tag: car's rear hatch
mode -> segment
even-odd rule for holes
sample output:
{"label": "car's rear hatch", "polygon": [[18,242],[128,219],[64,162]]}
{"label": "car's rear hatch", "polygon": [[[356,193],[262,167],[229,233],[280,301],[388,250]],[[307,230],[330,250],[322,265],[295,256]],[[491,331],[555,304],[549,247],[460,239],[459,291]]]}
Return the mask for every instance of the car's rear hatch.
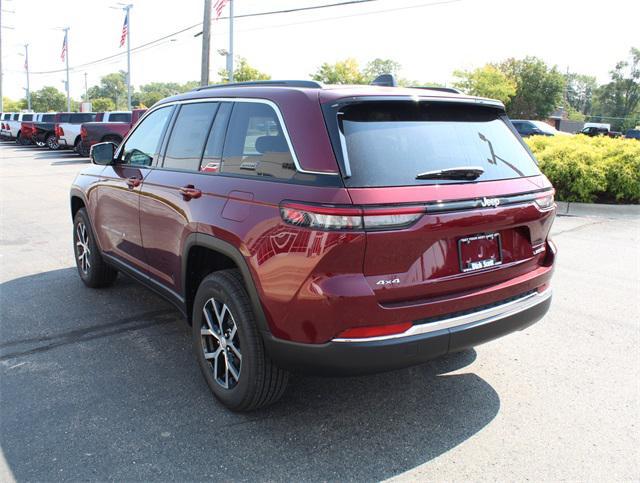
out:
{"label": "car's rear hatch", "polygon": [[325,117],[348,191],[354,204],[362,209],[366,236],[366,248],[363,271],[379,302],[384,305],[395,306],[460,295],[494,285],[527,273],[545,264],[546,240],[554,216],[552,186],[540,172],[534,159],[510,124],[501,105],[429,100],[363,99],[324,106]]}

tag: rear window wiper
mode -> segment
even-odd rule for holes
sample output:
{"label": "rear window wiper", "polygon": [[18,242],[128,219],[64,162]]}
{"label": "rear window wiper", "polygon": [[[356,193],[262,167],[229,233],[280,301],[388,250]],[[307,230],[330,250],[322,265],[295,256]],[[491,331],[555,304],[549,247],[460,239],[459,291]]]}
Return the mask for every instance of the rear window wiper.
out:
{"label": "rear window wiper", "polygon": [[420,173],[416,175],[415,179],[419,180],[436,179],[459,180],[475,180],[484,173],[484,169],[480,167],[456,167],[452,168],[448,168]]}

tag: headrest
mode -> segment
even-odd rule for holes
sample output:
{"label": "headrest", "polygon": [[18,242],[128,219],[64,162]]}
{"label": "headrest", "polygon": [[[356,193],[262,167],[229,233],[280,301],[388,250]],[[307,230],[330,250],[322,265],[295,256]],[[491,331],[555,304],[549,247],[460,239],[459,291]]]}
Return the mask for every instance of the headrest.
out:
{"label": "headrest", "polygon": [[284,136],[280,135],[276,136],[261,136],[256,139],[255,143],[255,147],[258,152],[262,154],[273,152],[288,152],[288,146]]}

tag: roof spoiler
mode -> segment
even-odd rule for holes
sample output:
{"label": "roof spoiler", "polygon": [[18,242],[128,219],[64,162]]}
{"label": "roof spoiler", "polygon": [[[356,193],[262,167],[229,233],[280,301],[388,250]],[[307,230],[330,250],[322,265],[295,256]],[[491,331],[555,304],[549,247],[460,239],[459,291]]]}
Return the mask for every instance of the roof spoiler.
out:
{"label": "roof spoiler", "polygon": [[393,87],[397,87],[397,82],[393,74],[383,74],[376,77],[371,83],[371,85],[378,86]]}

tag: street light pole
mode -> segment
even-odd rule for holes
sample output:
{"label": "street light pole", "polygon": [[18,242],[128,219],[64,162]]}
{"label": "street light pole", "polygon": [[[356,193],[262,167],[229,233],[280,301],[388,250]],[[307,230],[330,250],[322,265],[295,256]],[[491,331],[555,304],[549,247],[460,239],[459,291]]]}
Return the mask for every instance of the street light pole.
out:
{"label": "street light pole", "polygon": [[132,110],[131,97],[131,80],[130,57],[131,50],[130,47],[131,25],[130,11],[133,6],[131,3],[123,7],[124,11],[125,10],[127,18],[127,82],[127,102],[128,110]]}
{"label": "street light pole", "polygon": [[69,27],[65,27],[63,30],[65,33],[65,40],[66,50],[65,54],[66,66],[66,81],[67,107],[67,112],[71,112],[70,86],[69,79],[69,44],[68,33],[70,29]]}
{"label": "street light pole", "polygon": [[30,89],[29,68],[30,68],[29,63],[29,59],[28,50],[29,44],[24,44],[25,50],[25,57],[26,79],[26,92],[27,104],[28,110],[31,110],[31,102]]}

